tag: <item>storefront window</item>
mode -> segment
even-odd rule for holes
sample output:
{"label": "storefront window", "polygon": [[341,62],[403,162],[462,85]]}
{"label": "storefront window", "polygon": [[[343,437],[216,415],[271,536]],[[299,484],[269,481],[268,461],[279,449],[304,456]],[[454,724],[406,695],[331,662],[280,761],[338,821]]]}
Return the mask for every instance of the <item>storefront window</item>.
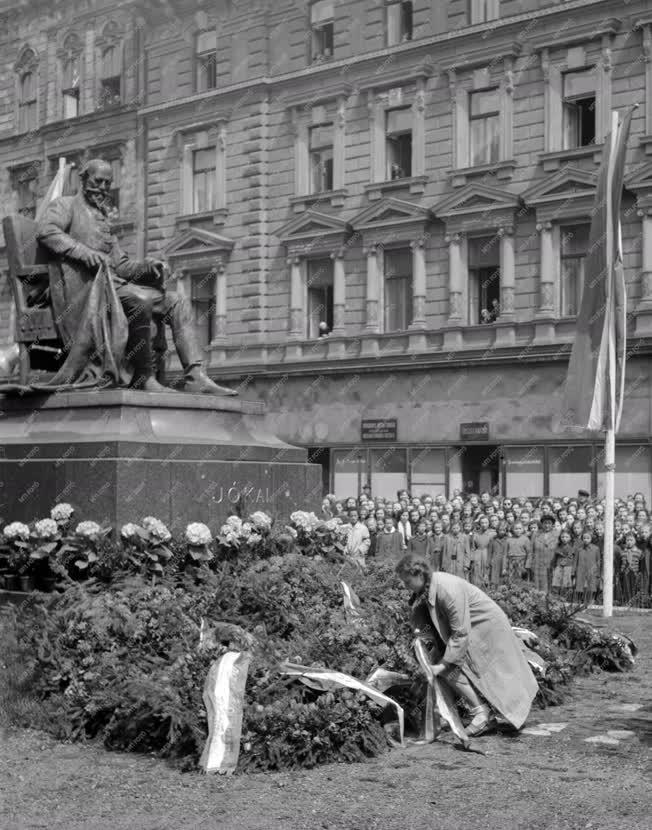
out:
{"label": "storefront window", "polygon": [[553,497],[576,496],[578,489],[591,490],[592,447],[588,446],[556,446],[549,449],[549,495]]}
{"label": "storefront window", "polygon": [[411,492],[415,495],[429,494],[433,497],[438,494],[445,494],[446,470],[445,449],[438,449],[425,448],[417,450],[413,450],[411,456]]}
{"label": "storefront window", "polygon": [[366,483],[366,454],[365,450],[349,449],[347,450],[334,450],[332,457],[332,467],[334,472],[333,493],[342,501],[350,497],[358,498],[358,484],[360,479],[360,488]]}
{"label": "storefront window", "polygon": [[[615,456],[615,497],[620,498],[626,498],[638,492],[642,493],[648,506],[652,503],[652,468],[649,446],[617,446]],[[604,497],[605,484],[604,467],[604,449],[602,448],[596,455],[596,464],[598,472],[598,497]]]}
{"label": "storefront window", "polygon": [[396,500],[398,490],[407,489],[407,466],[406,451],[402,449],[395,449],[391,447],[383,449],[375,449],[371,451],[371,492],[374,497],[379,496],[383,498]]}
{"label": "storefront window", "polygon": [[505,447],[502,452],[505,461],[506,479],[506,496],[512,498],[522,496],[529,498],[543,497],[544,493],[544,451],[542,447]]}
{"label": "storefront window", "polygon": [[467,448],[463,447],[451,447],[448,458],[449,490],[447,495],[450,499],[456,491],[464,492],[463,467],[464,455]]}

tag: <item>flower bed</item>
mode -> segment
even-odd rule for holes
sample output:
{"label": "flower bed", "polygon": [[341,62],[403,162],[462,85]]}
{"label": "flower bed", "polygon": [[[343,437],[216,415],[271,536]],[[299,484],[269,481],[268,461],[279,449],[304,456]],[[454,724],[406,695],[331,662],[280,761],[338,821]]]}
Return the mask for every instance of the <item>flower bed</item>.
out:
{"label": "flower bed", "polygon": [[[354,692],[342,690],[323,694],[281,674],[278,666],[284,660],[339,670],[364,680],[377,666],[418,677],[407,620],[407,595],[389,566],[371,563],[365,572],[342,557],[344,534],[339,525],[314,524],[309,514],[295,515],[288,526],[278,529],[264,513],[254,514],[245,521],[232,516],[214,540],[205,526],[192,522],[181,540],[172,539],[164,525],[151,517],[122,528],[119,539],[112,540],[108,529],[81,522],[72,530],[40,526],[52,536],[46,543],[34,536],[37,527],[4,532],[8,544],[14,538],[41,555],[45,543],[60,579],[60,593],[35,595],[18,610],[11,611],[6,633],[5,707],[19,724],[44,729],[62,738],[101,739],[108,748],[156,752],[188,768],[195,767],[207,734],[202,692],[209,665],[228,649],[248,650],[252,655],[246,691],[239,769],[273,769],[310,766],[331,761],[353,761],[378,754],[387,748],[382,709]],[[602,654],[586,649],[585,630],[560,603],[550,603],[533,589],[501,588],[495,597],[516,623],[536,628],[542,639],[536,648],[552,663],[546,681],[541,681],[540,705],[557,702],[573,672],[586,671],[596,662],[618,669],[619,646],[604,638]],[[341,581],[350,584],[360,599],[360,619],[354,623],[346,616]],[[419,727],[419,700],[406,698],[408,726]],[[202,620],[210,624],[214,642],[199,648]]]}

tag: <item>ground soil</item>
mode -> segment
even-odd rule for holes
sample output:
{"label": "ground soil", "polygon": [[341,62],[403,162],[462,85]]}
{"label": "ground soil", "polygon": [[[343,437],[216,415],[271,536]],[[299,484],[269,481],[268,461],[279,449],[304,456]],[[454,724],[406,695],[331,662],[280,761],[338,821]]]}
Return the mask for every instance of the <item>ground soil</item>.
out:
{"label": "ground soil", "polygon": [[[303,772],[247,775],[227,778],[177,772],[153,757],[107,752],[101,746],[59,743],[40,733],[4,729],[0,766],[0,827],[12,830],[23,828],[115,830],[178,830],[188,828],[231,830],[409,830],[513,830],[651,830],[652,820],[652,614],[616,616],[610,626],[629,634],[641,648],[634,671],[626,674],[596,673],[578,680],[564,705],[532,712],[527,727],[551,723],[568,726],[549,734],[489,735],[475,741],[487,755],[461,752],[446,741],[394,751],[366,764],[327,766]],[[586,738],[608,739],[616,743],[586,742]],[[616,730],[616,738],[605,733]]]}

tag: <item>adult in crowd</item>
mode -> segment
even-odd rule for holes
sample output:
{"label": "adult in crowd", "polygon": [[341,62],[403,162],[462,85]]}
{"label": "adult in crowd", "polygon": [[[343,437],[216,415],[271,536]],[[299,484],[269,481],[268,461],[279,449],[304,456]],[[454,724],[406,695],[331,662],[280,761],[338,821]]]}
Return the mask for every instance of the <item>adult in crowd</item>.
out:
{"label": "adult in crowd", "polygon": [[455,694],[464,700],[472,716],[466,732],[471,736],[477,736],[491,729],[497,715],[517,729],[525,722],[538,689],[538,685],[510,625],[508,618],[495,602],[477,587],[456,575],[433,571],[425,560],[408,555],[400,560],[395,570],[411,593],[412,624],[420,636],[430,643],[434,674],[449,685]]}

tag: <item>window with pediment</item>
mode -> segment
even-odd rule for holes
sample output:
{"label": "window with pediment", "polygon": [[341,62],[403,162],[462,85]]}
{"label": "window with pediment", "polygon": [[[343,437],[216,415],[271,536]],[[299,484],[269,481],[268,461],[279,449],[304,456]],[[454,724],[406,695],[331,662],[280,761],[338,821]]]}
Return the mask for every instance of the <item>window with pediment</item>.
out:
{"label": "window with pediment", "polygon": [[38,127],[38,58],[36,52],[30,47],[24,47],[15,66],[17,85],[17,98],[18,106],[17,121],[19,133],[34,130]]}
{"label": "window with pediment", "polygon": [[388,333],[407,330],[412,322],[413,298],[413,274],[412,249],[408,246],[387,249],[383,251],[383,312],[384,332]]}
{"label": "window with pediment", "polygon": [[334,297],[333,293],[334,283],[334,267],[333,260],[329,256],[323,257],[310,258],[306,260],[307,319],[307,339],[315,339],[331,332],[333,328]]}
{"label": "window with pediment", "polygon": [[582,224],[564,225],[559,228],[560,287],[560,317],[571,317],[578,316],[584,283],[584,264],[588,248],[590,224]]}

